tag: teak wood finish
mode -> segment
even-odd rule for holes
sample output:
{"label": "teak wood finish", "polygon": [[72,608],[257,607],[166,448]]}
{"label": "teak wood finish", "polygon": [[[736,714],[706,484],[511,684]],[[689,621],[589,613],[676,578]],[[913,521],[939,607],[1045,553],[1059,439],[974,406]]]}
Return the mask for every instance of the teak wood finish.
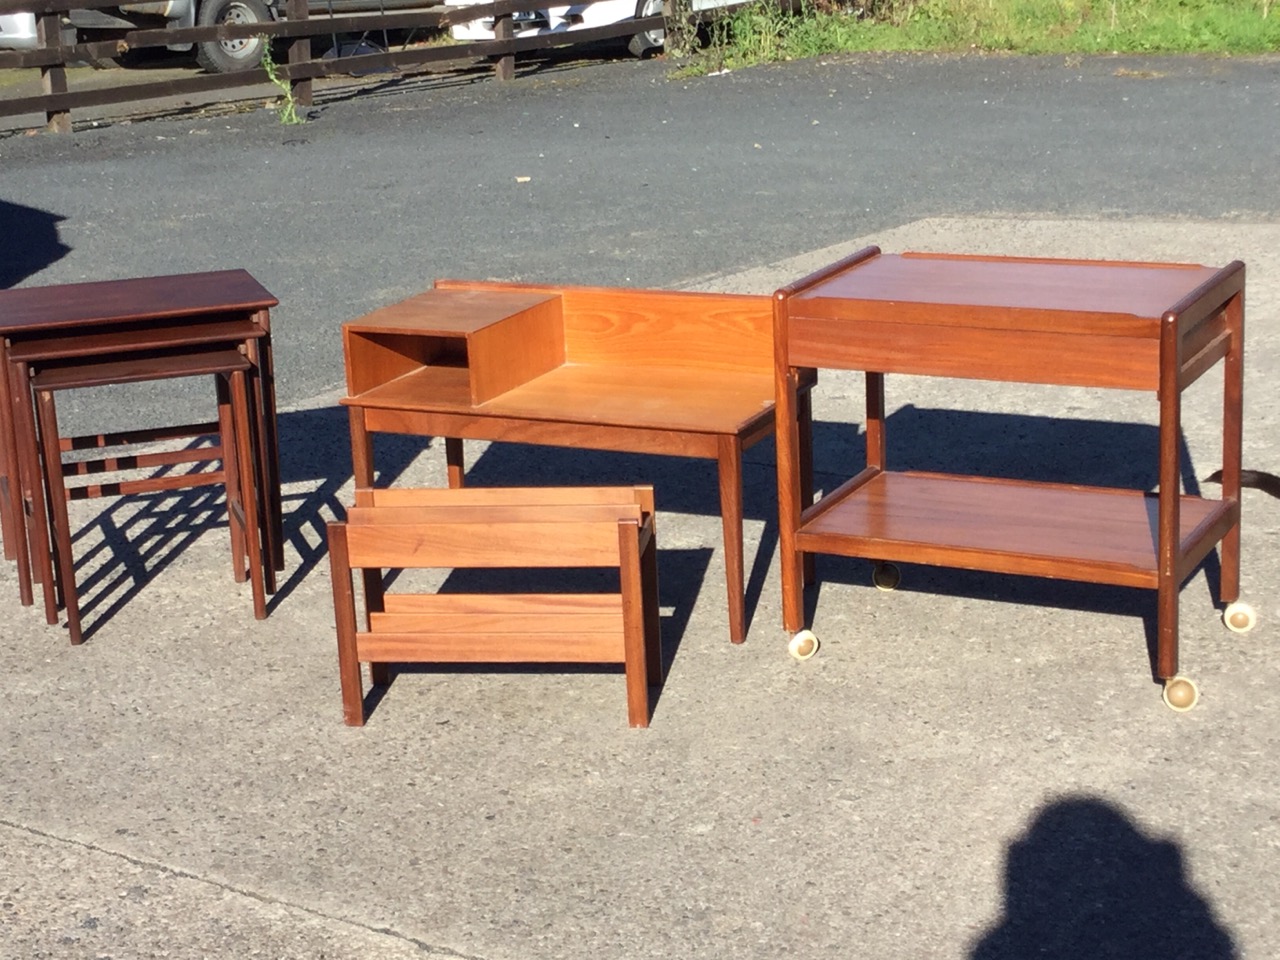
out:
{"label": "teak wood finish", "polygon": [[[774,432],[772,310],[769,297],[740,295],[439,280],[433,289],[343,325],[354,473],[357,486],[373,486],[372,434],[382,432],[444,437],[450,487],[464,484],[463,439],[500,441],[714,459],[718,465],[731,641],[745,639],[742,474],[743,450]],[[797,435],[807,444],[811,429],[808,390],[814,378],[802,375],[795,410]]]}
{"label": "teak wood finish", "polygon": [[[361,663],[369,662],[374,685],[389,683],[391,663],[623,663],[630,726],[648,727],[651,710],[649,685],[661,683],[663,668],[658,609],[656,543],[652,487],[629,488],[359,489],[345,521],[328,524],[328,534],[344,716],[347,725],[363,725],[365,718]],[[618,568],[618,593],[456,594],[389,594],[383,587],[382,571],[416,568],[571,568],[576,567]],[[366,629],[358,628],[353,569],[362,571]]]}
{"label": "teak wood finish", "polygon": [[[802,591],[816,552],[1156,589],[1158,614],[1155,676],[1166,681],[1178,675],[1178,598],[1180,586],[1207,554],[1221,542],[1220,601],[1230,604],[1239,596],[1241,447],[1245,268],[1238,260],[1220,269],[1192,265],[916,254],[886,255],[872,246],[778,291],[774,298],[778,422],[789,424],[796,408],[800,372],[810,366],[866,371],[866,467],[809,508],[803,505],[801,475],[812,467],[794,429],[779,432],[777,457],[784,627],[791,632],[803,627]],[[892,470],[886,468],[884,374],[895,373],[1155,391],[1159,409],[1159,493]],[[1225,362],[1220,501],[1181,494],[1179,447],[1182,390],[1218,363]]]}
{"label": "teak wood finish", "polygon": [[[150,352],[237,349],[251,364],[245,374],[253,399],[251,406],[261,517],[250,525],[263,530],[270,559],[265,574],[268,590],[274,590],[275,571],[283,568],[283,545],[270,311],[279,302],[244,270],[231,270],[103,281],[0,291],[0,447],[0,525],[6,558],[17,560],[20,600],[25,606],[33,603],[31,554],[28,529],[43,480],[34,474],[24,480],[15,427],[23,417],[34,419],[28,371],[50,363],[108,363],[147,356]],[[161,430],[123,432],[134,441],[191,434]],[[39,464],[34,451],[28,451],[30,464]]]}

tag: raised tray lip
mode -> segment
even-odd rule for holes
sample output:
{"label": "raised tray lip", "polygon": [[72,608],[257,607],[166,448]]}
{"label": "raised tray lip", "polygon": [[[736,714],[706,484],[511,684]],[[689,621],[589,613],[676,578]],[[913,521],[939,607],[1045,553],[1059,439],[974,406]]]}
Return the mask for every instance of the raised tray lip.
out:
{"label": "raised tray lip", "polygon": [[908,252],[897,254],[880,254],[864,259],[790,297],[790,314],[858,318],[870,310],[888,319],[919,320],[921,309],[939,308],[937,323],[945,323],[948,310],[960,318],[956,322],[972,322],[972,316],[986,314],[1006,319],[1000,326],[1016,324],[1018,317],[1059,313],[1064,324],[1071,318],[1094,318],[1103,324],[1109,319],[1136,318],[1154,325],[1176,304],[1221,273],[1222,269],[1197,264],[1075,260]]}

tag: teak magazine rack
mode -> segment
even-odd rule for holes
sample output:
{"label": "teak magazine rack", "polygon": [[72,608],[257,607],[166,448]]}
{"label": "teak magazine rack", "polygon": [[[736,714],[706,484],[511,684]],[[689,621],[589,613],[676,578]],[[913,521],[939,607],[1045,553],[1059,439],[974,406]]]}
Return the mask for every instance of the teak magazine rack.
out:
{"label": "teak magazine rack", "polygon": [[[652,487],[423,489],[359,489],[345,521],[328,524],[344,715],[347,725],[364,725],[365,711],[360,664],[368,661],[373,684],[386,686],[394,663],[603,663],[624,665],[629,725],[648,726],[651,712],[650,685],[660,685],[663,676]],[[433,568],[615,568],[618,572],[618,590],[604,593],[412,593],[387,591],[382,580],[383,569]],[[358,629],[352,570],[362,570],[366,629]]]}
{"label": "teak magazine rack", "polygon": [[[824,553],[873,559],[877,585],[895,586],[899,561],[1153,589],[1157,591],[1157,645],[1154,668],[1168,706],[1181,710],[1192,707],[1199,695],[1194,683],[1178,674],[1178,600],[1181,584],[1221,542],[1220,598],[1229,629],[1251,629],[1256,616],[1239,598],[1244,265],[1237,261],[1217,270],[1205,266],[916,254],[885,255],[872,246],[779,290],[774,296],[777,406],[778,474],[783,615],[794,656],[812,656],[818,640],[803,624],[802,586],[813,579],[812,554]],[[1159,492],[887,470],[884,382],[887,373],[1154,391],[1159,407]],[[840,368],[866,372],[866,467],[811,506],[805,507],[811,453],[793,428],[799,389],[810,368]],[[1181,494],[1179,447],[1182,391],[1221,361],[1224,365],[1221,500]]]}

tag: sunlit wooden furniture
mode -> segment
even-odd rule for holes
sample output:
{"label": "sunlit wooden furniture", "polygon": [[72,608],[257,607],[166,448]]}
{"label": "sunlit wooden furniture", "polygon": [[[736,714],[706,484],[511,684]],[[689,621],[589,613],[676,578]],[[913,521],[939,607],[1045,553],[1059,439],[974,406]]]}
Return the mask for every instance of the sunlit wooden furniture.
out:
{"label": "sunlit wooden furniture", "polygon": [[[22,405],[15,406],[17,447],[22,469],[29,478],[41,477],[48,500],[48,523],[42,513],[44,498],[36,494],[29,536],[33,558],[45,587],[47,612],[56,591],[65,607],[71,643],[79,644],[83,638],[67,501],[71,499],[168,491],[212,484],[224,487],[231,535],[234,580],[244,582],[246,559],[256,618],[266,618],[264,563],[265,531],[261,529],[252,417],[253,398],[247,381],[252,364],[239,350],[226,348],[159,352],[103,362],[64,361],[40,362],[30,372],[20,349],[15,350],[19,383],[29,383],[35,401],[38,438]],[[55,396],[60,391],[207,375],[215,378],[218,416],[216,422],[128,434],[63,437],[58,425]],[[216,445],[129,455],[118,449],[158,438],[202,436],[213,432],[218,438]],[[67,476],[91,477],[103,472],[129,471],[161,467],[159,474],[111,483],[91,482],[68,487]],[[63,450],[99,449],[112,447],[112,456],[63,464]],[[168,468],[181,464],[193,466],[217,460],[217,469],[169,473]],[[50,565],[50,534],[56,570]]]}
{"label": "sunlit wooden furniture", "polygon": [[[872,246],[775,293],[778,418],[788,424],[795,411],[801,372],[811,367],[866,371],[866,468],[807,508],[802,504],[802,477],[809,457],[793,429],[779,432],[778,472],[784,625],[790,632],[802,628],[806,558],[818,552],[1156,589],[1158,621],[1154,671],[1170,707],[1187,710],[1198,698],[1194,683],[1178,674],[1178,596],[1182,581],[1221,542],[1220,596],[1229,628],[1248,630],[1255,616],[1239,597],[1244,265],[1236,261],[1220,269],[1193,265],[1050,260],[917,254],[885,255]],[[1159,398],[1159,493],[886,469],[884,377],[889,373],[1152,391]],[[1181,392],[1220,362],[1225,362],[1221,500],[1182,495],[1179,458]],[[809,630],[792,640],[794,655],[809,655],[818,642]],[[892,586],[897,570],[882,563],[875,574],[878,585]]]}
{"label": "sunlit wooden furniture", "polygon": [[[329,523],[328,531],[344,718],[347,725],[364,725],[365,713],[361,663],[370,663],[373,684],[384,685],[390,680],[389,663],[599,663],[624,665],[629,725],[648,727],[651,712],[649,686],[662,680],[663,664],[660,636],[652,488],[557,488],[359,489],[345,522]],[[383,588],[382,571],[418,568],[586,568],[617,568],[620,588],[614,593],[391,593]],[[362,571],[366,629],[359,630],[352,570]]]}
{"label": "sunlit wooden furniture", "polygon": [[[382,432],[444,437],[450,486],[463,485],[463,439],[489,440],[714,459],[718,462],[730,636],[735,643],[745,638],[742,473],[743,450],[774,432],[772,316],[769,297],[624,289],[539,286],[442,280],[431,290],[348,323],[343,327],[354,471],[356,486],[374,485],[371,434]],[[809,376],[802,376],[793,415],[803,442],[810,436]]]}
{"label": "sunlit wooden furniture", "polygon": [[[28,477],[25,491],[15,430],[16,416],[31,403],[30,386],[16,370],[20,362],[31,366],[56,362],[108,363],[156,350],[235,349],[251,362],[246,374],[254,400],[252,407],[257,451],[253,461],[260,474],[261,522],[271,560],[265,573],[268,591],[274,590],[275,571],[283,568],[283,539],[270,316],[270,309],[279,302],[243,269],[14,289],[0,291],[0,397],[0,450],[0,526],[3,530],[5,557],[16,560],[21,602],[33,603],[29,528],[42,479]],[[154,410],[138,413],[138,421],[153,419]]]}

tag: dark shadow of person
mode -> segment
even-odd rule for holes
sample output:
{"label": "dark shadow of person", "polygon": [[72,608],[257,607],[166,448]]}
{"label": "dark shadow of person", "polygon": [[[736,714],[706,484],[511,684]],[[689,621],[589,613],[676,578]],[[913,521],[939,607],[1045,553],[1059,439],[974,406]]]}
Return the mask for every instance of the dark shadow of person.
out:
{"label": "dark shadow of person", "polygon": [[1005,911],[1002,922],[979,941],[970,954],[971,960],[1182,960],[1235,960],[1238,956],[1232,937],[1215,919],[1211,907],[1187,884],[1180,850],[1175,843],[1146,836],[1114,807],[1094,797],[1063,798],[1044,809],[1007,853]]}
{"label": "dark shadow of person", "polygon": [[60,259],[71,250],[60,241],[57,225],[65,218],[49,212],[0,200],[0,289],[8,289]]}

